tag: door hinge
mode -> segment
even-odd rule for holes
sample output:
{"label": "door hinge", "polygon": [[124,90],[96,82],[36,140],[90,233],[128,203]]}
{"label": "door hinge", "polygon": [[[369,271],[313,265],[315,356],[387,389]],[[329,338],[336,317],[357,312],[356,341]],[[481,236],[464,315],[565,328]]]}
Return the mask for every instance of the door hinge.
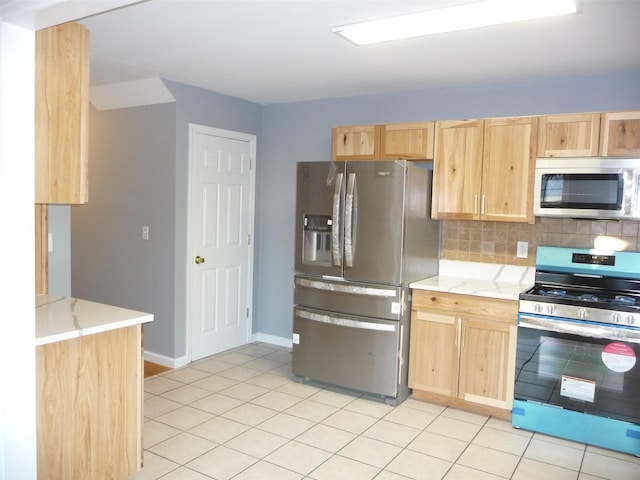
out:
{"label": "door hinge", "polygon": [[249,170],[252,170],[253,166],[253,159],[249,159]]}
{"label": "door hinge", "polygon": [[248,234],[247,239],[247,244],[250,245],[251,245],[251,234]]}
{"label": "door hinge", "polygon": [[246,313],[246,317],[248,320],[249,316],[249,313],[250,311],[248,307],[247,306]]}

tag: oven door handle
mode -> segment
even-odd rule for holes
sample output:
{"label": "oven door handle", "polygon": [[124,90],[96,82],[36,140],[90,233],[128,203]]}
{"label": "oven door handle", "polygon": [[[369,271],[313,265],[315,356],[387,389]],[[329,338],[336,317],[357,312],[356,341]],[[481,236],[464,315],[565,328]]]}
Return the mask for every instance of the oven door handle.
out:
{"label": "oven door handle", "polygon": [[640,344],[640,330],[632,328],[627,328],[582,322],[557,319],[553,319],[520,313],[519,316],[518,326],[524,328],[530,328],[568,334],[623,341]]}

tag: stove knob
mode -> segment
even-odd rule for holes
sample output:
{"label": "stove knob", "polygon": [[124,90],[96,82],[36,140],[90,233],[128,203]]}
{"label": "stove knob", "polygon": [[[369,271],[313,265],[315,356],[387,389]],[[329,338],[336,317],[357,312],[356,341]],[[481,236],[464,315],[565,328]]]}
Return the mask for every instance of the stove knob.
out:
{"label": "stove knob", "polygon": [[539,304],[535,304],[534,307],[534,312],[537,313],[541,313],[543,310],[543,306]]}
{"label": "stove knob", "polygon": [[584,308],[580,308],[578,311],[578,316],[582,319],[586,318],[588,314],[587,310]]}
{"label": "stove knob", "polygon": [[612,321],[615,323],[620,323],[620,314],[618,313],[613,313],[612,317]]}
{"label": "stove knob", "polygon": [[627,324],[632,325],[630,324],[634,324],[635,320],[635,318],[631,315],[630,314],[627,318]]}
{"label": "stove knob", "polygon": [[549,314],[553,314],[555,311],[555,306],[553,305],[548,305],[547,308],[547,313]]}

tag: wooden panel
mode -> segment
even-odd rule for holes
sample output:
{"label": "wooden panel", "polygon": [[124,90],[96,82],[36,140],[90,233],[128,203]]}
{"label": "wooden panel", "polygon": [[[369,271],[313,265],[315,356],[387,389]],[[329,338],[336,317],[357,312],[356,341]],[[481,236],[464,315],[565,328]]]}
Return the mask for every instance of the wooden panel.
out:
{"label": "wooden panel", "polygon": [[567,157],[594,156],[598,155],[600,128],[600,113],[585,113],[583,114],[557,115],[543,116],[539,118],[538,145],[537,157]]}
{"label": "wooden panel", "polygon": [[140,354],[141,325],[129,327],[36,347],[37,429],[38,478],[52,480],[107,478],[124,480],[139,469],[141,456],[142,386],[142,363]]}
{"label": "wooden panel", "polygon": [[419,123],[407,123],[383,125],[381,129],[380,147],[382,159],[399,159],[412,160],[433,159],[434,140],[435,122],[421,122]]}
{"label": "wooden panel", "polygon": [[437,219],[461,219],[466,220],[477,219],[479,215],[479,204],[481,189],[483,137],[484,120],[464,120],[436,122],[435,141],[432,216]]}
{"label": "wooden panel", "polygon": [[35,147],[36,161],[36,203],[50,203],[73,204],[85,203],[88,198],[87,181],[89,90],[89,32],[83,25],[75,23],[65,23],[36,32],[36,62],[35,71],[36,93],[35,111],[36,123],[36,143]]}
{"label": "wooden panel", "polygon": [[512,364],[509,360],[511,342],[509,337],[516,327],[498,322],[470,320],[464,319],[463,324],[461,360],[460,361],[459,397],[465,400],[500,408],[511,409],[513,399],[511,387],[514,381]]}
{"label": "wooden panel", "polygon": [[332,129],[332,160],[370,160],[379,159],[379,126],[373,125],[366,125],[364,126],[350,126],[336,127]]}
{"label": "wooden panel", "polygon": [[534,223],[533,208],[533,186],[537,141],[537,118],[533,117],[486,119],[484,134],[484,145],[482,183],[481,219],[493,221],[522,222]]}
{"label": "wooden panel", "polygon": [[48,294],[48,205],[36,204],[35,209],[35,283],[36,281],[35,290],[36,294]]}
{"label": "wooden panel", "polygon": [[452,293],[413,289],[412,298],[412,309],[425,309],[468,317],[470,316],[481,317],[488,317],[497,322],[501,322],[514,325],[517,323],[518,301],[470,295],[454,294]]}
{"label": "wooden panel", "polygon": [[409,370],[409,387],[423,391],[448,396],[456,396],[458,387],[458,351],[459,323],[453,315],[441,315],[413,309],[411,323]]}
{"label": "wooden panel", "polygon": [[602,117],[601,148],[601,155],[606,156],[636,156],[640,155],[640,111],[630,111],[626,112],[614,112],[604,113]]}

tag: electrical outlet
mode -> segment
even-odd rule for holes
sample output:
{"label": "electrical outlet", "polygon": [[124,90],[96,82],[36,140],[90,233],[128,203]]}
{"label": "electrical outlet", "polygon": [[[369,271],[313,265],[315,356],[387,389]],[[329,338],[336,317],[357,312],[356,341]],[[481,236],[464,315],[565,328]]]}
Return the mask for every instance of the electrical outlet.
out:
{"label": "electrical outlet", "polygon": [[522,241],[518,241],[517,244],[517,258],[527,258],[528,256],[528,242]]}

